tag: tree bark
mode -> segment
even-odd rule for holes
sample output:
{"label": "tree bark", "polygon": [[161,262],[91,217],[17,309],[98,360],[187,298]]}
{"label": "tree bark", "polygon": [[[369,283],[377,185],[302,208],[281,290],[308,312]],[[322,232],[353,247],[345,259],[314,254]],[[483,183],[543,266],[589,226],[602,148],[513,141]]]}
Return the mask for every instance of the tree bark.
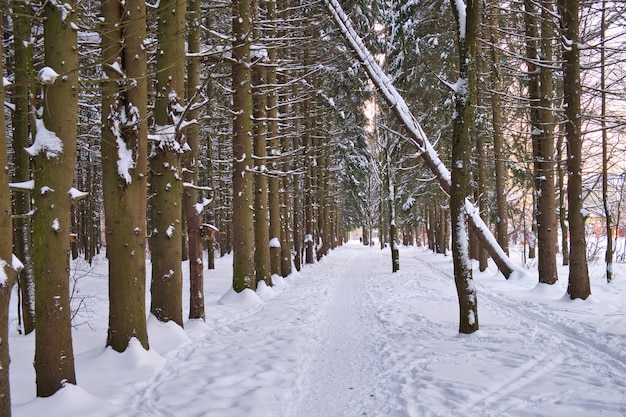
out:
{"label": "tree bark", "polygon": [[182,327],[182,237],[184,226],[182,216],[182,198],[183,192],[181,160],[183,137],[179,122],[183,114],[183,107],[185,88],[185,22],[186,0],[161,0],[157,15],[158,23],[157,31],[158,49],[156,61],[157,75],[154,117],[158,139],[153,146],[150,161],[150,200],[151,225],[150,244],[152,269],[151,284],[151,303],[150,312],[161,322],[173,321]]}
{"label": "tree bark", "polygon": [[[198,192],[196,188],[198,184],[199,156],[199,142],[200,128],[196,122],[187,127],[186,138],[189,149],[183,157],[183,175],[185,183],[190,184],[183,191],[183,208],[187,230],[189,263],[190,299],[189,319],[198,319],[205,320],[204,289],[204,269],[202,231],[202,210],[197,210]],[[200,36],[201,24],[201,15],[200,0],[187,0],[188,8],[187,12],[188,30],[187,42],[189,55],[187,59],[187,83],[186,90],[187,102],[192,104],[191,100],[198,93],[197,89],[200,88],[200,57],[192,55],[199,53],[201,48]],[[200,108],[192,108],[188,111],[187,120],[190,122],[200,120]],[[212,236],[211,232],[208,248],[209,253],[213,252]]]}
{"label": "tree bark", "polygon": [[558,0],[558,4],[561,21],[563,56],[563,81],[566,121],[565,125],[567,144],[568,194],[568,220],[570,228],[570,235],[571,251],[568,288],[567,292],[571,299],[586,299],[591,294],[586,249],[585,225],[586,217],[584,210],[582,196],[582,158],[581,109],[580,100],[581,96],[579,34],[579,0]]}
{"label": "tree bark", "polygon": [[[460,87],[455,92],[455,115],[453,119],[452,162],[450,197],[451,226],[452,230],[452,251],[455,281],[459,303],[459,332],[465,334],[473,333],[479,329],[478,322],[476,290],[473,283],[472,272],[468,249],[468,240],[465,216],[465,203],[467,191],[467,171],[469,164],[469,128],[473,114],[472,107],[475,78],[475,54],[476,30],[480,23],[479,2],[474,0],[467,0],[466,6],[452,0],[451,4],[458,26],[459,79],[457,83]],[[461,16],[466,15],[466,20]]]}
{"label": "tree bark", "polygon": [[[281,200],[284,195],[286,188],[281,191],[281,184],[282,180],[277,173],[280,169],[280,162],[279,157],[281,153],[280,142],[278,135],[278,89],[277,66],[277,46],[267,46],[268,53],[267,82],[267,134],[271,158],[268,162],[271,173],[269,177],[269,236],[276,244],[270,246],[270,274],[282,275],[281,259],[283,255],[282,245],[287,244],[285,235],[281,234],[281,224],[288,225],[288,220],[281,221]],[[277,5],[277,1],[266,1],[267,19],[271,28],[268,34],[269,39],[274,39],[278,36]],[[291,260],[288,269],[285,265],[285,273],[290,268]]]}
{"label": "tree bark", "polygon": [[[101,144],[106,243],[109,269],[109,317],[107,345],[119,352],[125,351],[131,339],[136,338],[145,349],[149,348],[146,320],[146,245],[147,225],[146,221],[147,171],[147,56],[143,47],[146,36],[146,16],[144,2],[137,0],[127,1],[126,7],[121,6],[118,1],[108,0],[101,3],[101,12],[104,18],[102,34],[103,67],[107,76],[102,85],[102,140]],[[126,169],[118,169],[126,152],[131,154],[133,164]]]}
{"label": "tree bark", "polygon": [[501,92],[502,88],[500,74],[500,55],[497,47],[498,41],[498,32],[494,28],[499,28],[499,5],[496,3],[491,13],[488,13],[489,18],[487,25],[490,40],[491,62],[491,75],[490,79],[492,91],[491,96],[493,135],[496,204],[497,208],[496,233],[498,243],[502,249],[507,255],[509,254],[508,229],[508,214],[505,190],[506,182],[506,175],[503,127],[504,123],[503,118],[503,110]]}
{"label": "tree bark", "polygon": [[33,267],[35,279],[35,314],[37,318],[35,350],[35,366],[38,397],[51,396],[67,383],[76,384],[71,330],[71,314],[69,294],[69,246],[71,198],[68,192],[72,186],[76,155],[78,92],[78,56],[77,31],[73,28],[75,19],[75,1],[69,1],[62,6],[70,5],[70,13],[51,2],[46,3],[44,11],[44,39],[45,65],[59,74],[55,81],[41,77],[44,93],[43,104],[43,121],[39,121],[37,127],[38,135],[44,134],[44,129],[56,136],[57,150],[48,148],[38,149],[37,137],[29,152],[34,156],[34,178],[35,182],[34,205],[36,209],[33,219]]}
{"label": "tree bark", "polygon": [[256,286],[254,270],[254,220],[252,207],[254,203],[253,192],[253,179],[250,171],[252,166],[252,107],[250,43],[249,37],[251,28],[251,9],[250,0],[234,0],[232,8],[233,42],[233,60],[232,69],[234,94],[233,99],[233,111],[235,115],[233,127],[232,155],[233,159],[232,231],[233,249],[233,287],[236,292],[240,292],[247,288],[255,290]]}
{"label": "tree bark", "polygon": [[263,280],[268,286],[272,286],[270,267],[270,238],[269,234],[268,185],[267,169],[266,165],[267,157],[267,77],[267,52],[262,45],[254,45],[251,58],[253,63],[252,68],[253,114],[254,176],[254,253],[256,286]]}
{"label": "tree bark", "polygon": [[[0,116],[0,168],[0,205],[0,245],[0,276],[5,279],[0,280],[0,416],[11,416],[11,398],[9,376],[9,365],[10,361],[8,339],[9,341],[9,321],[8,317],[10,300],[12,288],[16,281],[17,275],[12,258],[12,236],[13,230],[11,210],[11,195],[9,191],[9,178],[5,118]],[[0,90],[0,103],[4,103],[5,96],[4,91],[4,85]],[[3,60],[0,59],[0,74],[3,74]],[[4,39],[2,26],[0,26],[0,39]],[[3,56],[3,48],[0,42],[0,56]],[[0,21],[2,21],[4,12],[0,10]]]}
{"label": "tree bark", "polygon": [[[34,135],[34,126],[30,126],[33,116],[31,112],[31,100],[35,90],[31,33],[32,5],[19,1],[14,3],[13,26],[15,63],[14,70],[13,101],[15,108],[12,119],[13,135],[13,163],[14,169],[13,182],[23,182],[31,179],[29,154],[23,150],[28,147],[30,135]],[[32,242],[31,235],[32,223],[30,214],[32,196],[26,192],[19,192],[14,194],[14,212],[18,217],[14,219],[14,249],[16,256],[24,261],[25,266],[19,274],[18,279],[22,323],[21,328],[25,334],[30,334],[35,329],[34,281],[32,263]]]}

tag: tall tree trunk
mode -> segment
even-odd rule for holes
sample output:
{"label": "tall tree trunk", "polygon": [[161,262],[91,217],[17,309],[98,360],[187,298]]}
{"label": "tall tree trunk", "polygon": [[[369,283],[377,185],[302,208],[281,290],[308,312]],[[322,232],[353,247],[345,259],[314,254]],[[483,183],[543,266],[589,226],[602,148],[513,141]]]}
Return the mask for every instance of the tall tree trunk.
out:
{"label": "tall tree trunk", "polygon": [[146,220],[147,172],[147,55],[144,48],[146,37],[146,13],[144,2],[139,0],[127,1],[126,7],[113,0],[102,1],[101,12],[104,18],[102,34],[103,67],[107,75],[102,84],[102,140],[101,144],[106,243],[109,269],[109,319],[107,345],[119,352],[124,352],[132,338],[137,338],[145,349],[149,348],[146,321],[145,295],[146,291],[146,246],[147,224]]}
{"label": "tall tree trunk", "polygon": [[253,180],[250,170],[253,165],[252,160],[252,100],[250,44],[251,16],[251,7],[250,0],[234,0],[232,8],[233,42],[233,59],[232,70],[234,95],[233,100],[233,111],[235,115],[233,127],[233,183],[232,207],[233,241],[233,287],[236,292],[240,292],[247,288],[255,290],[256,286],[254,268],[254,245]]}
{"label": "tall tree trunk", "polygon": [[[13,182],[23,182],[31,179],[29,154],[23,150],[29,146],[29,137],[34,131],[31,126],[33,116],[31,112],[31,100],[35,89],[31,35],[32,6],[25,2],[14,2],[13,26],[15,57],[13,96],[15,109],[12,120],[13,134],[13,161],[14,171]],[[25,267],[18,276],[18,283],[20,298],[22,323],[21,328],[25,334],[31,333],[35,327],[34,282],[32,261],[31,218],[31,194],[24,192],[19,192],[14,195],[14,211],[17,216],[14,220],[14,232],[13,236],[16,256],[24,261]]]}
{"label": "tall tree trunk", "polygon": [[564,147],[563,142],[563,135],[560,131],[557,138],[556,158],[557,162],[558,187],[559,193],[558,197],[559,215],[559,222],[561,233],[561,242],[562,264],[565,266],[569,265],[569,228],[567,222],[566,193],[565,182],[566,172],[566,161],[563,161],[563,151]]}
{"label": "tall tree trunk", "polygon": [[[292,224],[293,230],[294,259],[293,260],[296,271],[300,271],[303,261],[302,256],[303,248],[302,246],[304,239],[302,227],[303,223],[302,215],[301,194],[302,194],[300,176],[294,176],[292,180],[293,184],[292,190],[293,214]],[[293,149],[295,150],[299,149],[301,145],[299,135],[295,135],[293,138]],[[302,156],[299,151],[293,162],[293,169],[300,165]]]}
{"label": "tall tree trunk", "polygon": [[563,74],[564,100],[566,119],[568,186],[568,199],[571,252],[568,287],[567,291],[571,299],[586,299],[591,293],[586,253],[585,218],[582,195],[582,149],[581,122],[581,109],[580,100],[581,96],[579,36],[579,0],[558,0],[559,13],[561,18],[561,24],[563,52]]}
{"label": "tall tree trunk", "polygon": [[[9,377],[9,347],[8,343],[9,337],[9,305],[12,289],[17,277],[12,258],[12,239],[13,227],[12,223],[11,198],[9,191],[9,178],[5,118],[0,116],[0,168],[0,205],[0,245],[0,290],[0,416],[11,416],[11,401]],[[4,85],[0,89],[0,103],[4,103]],[[3,60],[0,58],[0,74],[3,74]],[[0,39],[3,39],[2,25],[0,25]],[[0,42],[0,57],[3,56],[3,48]],[[4,11],[0,11],[0,21],[3,21],[3,15]]]}
{"label": "tall tree trunk", "polygon": [[[35,282],[35,315],[37,319],[35,345],[35,363],[37,396],[46,397],[55,393],[66,383],[76,384],[71,329],[71,314],[69,294],[69,246],[71,198],[68,192],[72,186],[76,155],[78,96],[78,55],[77,32],[75,28],[75,1],[69,0],[62,5],[51,2],[44,4],[44,46],[46,67],[59,74],[55,81],[47,76],[45,69],[40,72],[40,79],[44,93],[42,104],[43,121],[38,121],[36,141],[28,151],[34,158],[34,173],[35,185],[34,204],[36,209],[33,219],[33,259]],[[48,135],[46,143],[42,135]],[[49,145],[53,137],[54,147]]]}
{"label": "tall tree trunk", "polygon": [[304,128],[305,154],[305,167],[306,171],[304,181],[304,190],[305,232],[304,242],[305,248],[305,263],[310,264],[314,263],[315,224],[314,211],[314,184],[313,179],[316,175],[314,163],[314,158],[315,152],[312,131],[311,98],[307,96],[306,101],[303,105]]}
{"label": "tall tree trunk", "polygon": [[[281,182],[282,189],[280,193],[281,197],[281,223],[280,233],[281,237],[280,246],[281,244],[280,253],[281,259],[280,272],[281,276],[286,277],[292,273],[292,265],[295,261],[292,262],[292,250],[296,252],[295,248],[296,232],[294,225],[294,213],[292,208],[293,194],[293,187],[298,180],[289,175],[285,175],[291,170],[291,164],[297,164],[296,160],[296,156],[289,158],[283,158],[281,165],[277,165],[277,167],[281,166],[284,173]],[[282,139],[282,153],[287,154],[291,149],[291,138]],[[287,114],[288,110],[288,105],[282,104],[280,114]]]}
{"label": "tall tree trunk", "polygon": [[[552,61],[552,36],[554,32],[550,13],[551,1],[543,1],[541,9],[541,38],[539,34],[536,9],[533,0],[525,0],[525,7],[526,11],[527,63],[530,78],[529,83],[529,95],[531,111],[531,134],[533,146],[534,178],[536,196],[536,215],[538,246],[538,266],[539,282],[553,284],[558,280],[557,261],[556,263],[557,235],[554,175],[554,119],[551,108],[552,86],[552,71],[549,66]],[[542,40],[540,46],[536,43],[538,38]]]}
{"label": "tall tree trunk", "polygon": [[508,216],[507,203],[505,191],[506,183],[506,175],[503,128],[504,124],[503,117],[503,110],[501,92],[502,90],[500,72],[500,56],[498,48],[498,35],[500,6],[496,2],[490,13],[487,13],[488,19],[487,25],[490,42],[491,60],[491,75],[490,80],[492,92],[491,97],[493,136],[495,186],[496,204],[497,208],[496,235],[498,243],[504,252],[508,255],[509,251],[508,232]]}
{"label": "tall tree trunk", "polygon": [[608,135],[606,122],[607,108],[606,77],[606,47],[605,43],[606,31],[606,0],[602,0],[601,23],[600,66],[601,117],[602,151],[602,195],[606,224],[605,274],[607,282],[611,282],[613,277],[613,232],[612,215],[608,192],[608,164],[609,160],[608,145]]}
{"label": "tall tree trunk", "polygon": [[[189,263],[190,299],[189,319],[205,319],[204,292],[204,269],[202,231],[202,217],[204,205],[198,205],[198,193],[197,189],[200,151],[199,146],[200,129],[198,123],[194,123],[186,129],[186,138],[189,149],[182,158],[184,182],[189,185],[184,188],[183,195],[183,208],[187,230]],[[187,102],[193,105],[192,101],[200,87],[200,58],[196,55],[200,52],[201,46],[200,32],[201,28],[201,15],[200,0],[187,0],[188,6],[187,14],[188,30],[187,43],[189,56],[187,58],[187,83],[186,90]],[[200,120],[200,108],[192,108],[188,111],[187,120],[190,122]],[[212,232],[209,247],[209,254],[213,252],[212,247]],[[199,211],[197,207],[203,207]]]}
{"label": "tall tree trunk", "polygon": [[180,128],[180,120],[183,115],[183,104],[185,92],[185,22],[186,0],[161,0],[157,15],[158,20],[157,35],[158,43],[155,111],[154,109],[157,141],[153,147],[150,162],[150,187],[151,239],[150,243],[152,270],[151,283],[151,304],[150,311],[159,321],[166,322],[172,320],[182,327],[182,237],[184,226],[182,216],[182,195],[183,191],[181,161],[183,134]]}
{"label": "tall tree trunk", "polygon": [[[269,165],[271,173],[269,179],[269,233],[270,241],[274,243],[270,245],[270,273],[280,275],[283,269],[281,265],[282,245],[286,244],[285,240],[287,236],[281,234],[281,224],[288,225],[288,220],[281,221],[281,201],[286,189],[281,191],[281,179],[276,173],[281,170],[279,157],[281,153],[280,142],[278,135],[278,90],[277,67],[277,46],[268,46],[267,89],[267,135],[269,143],[270,155]],[[268,35],[270,39],[274,39],[278,36],[277,5],[277,1],[266,1],[267,19],[271,28]]]}
{"label": "tall tree trunk", "polygon": [[[255,45],[251,55],[252,63],[253,119],[254,174],[254,243],[255,277],[257,285],[263,280],[268,286],[272,286],[270,267],[270,249],[268,195],[268,182],[266,162],[267,158],[267,71],[267,50],[261,45]],[[258,11],[258,5],[254,4],[255,10]],[[255,27],[257,22],[255,18]]]}
{"label": "tall tree trunk", "polygon": [[474,92],[476,31],[480,23],[479,2],[474,0],[468,0],[466,5],[461,2],[452,0],[451,4],[458,26],[459,74],[458,88],[455,92],[455,115],[453,119],[452,158],[450,197],[451,224],[452,230],[452,248],[454,272],[460,311],[459,332],[465,334],[473,333],[478,329],[477,298],[472,276],[471,264],[469,259],[465,204],[467,189],[467,171],[469,164],[469,128],[472,115],[472,93]]}

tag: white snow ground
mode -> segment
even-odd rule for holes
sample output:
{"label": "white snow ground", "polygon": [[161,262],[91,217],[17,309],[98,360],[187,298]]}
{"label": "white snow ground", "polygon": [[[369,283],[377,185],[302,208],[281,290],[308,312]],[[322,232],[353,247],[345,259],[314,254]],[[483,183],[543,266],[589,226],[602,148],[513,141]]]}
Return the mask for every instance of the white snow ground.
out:
{"label": "white snow ground", "polygon": [[604,283],[602,263],[592,264],[592,297],[584,302],[564,299],[568,270],[561,269],[561,281],[554,287],[536,285],[536,273],[505,281],[495,268],[474,275],[478,291],[480,331],[470,336],[458,336],[458,310],[450,257],[435,255],[421,248],[400,248],[400,271],[392,275],[389,252],[351,242],[323,259],[269,288],[237,295],[229,291],[232,258],[217,259],[217,270],[206,272],[207,323],[187,321],[185,330],[149,318],[150,351],[144,351],[136,342],[122,355],[105,348],[108,308],[105,258],[99,256],[93,266],[80,262],[74,266],[79,291],[73,305],[82,304],[75,319],[74,343],[78,386],[69,385],[50,398],[36,399],[33,366],[34,336],[19,336],[15,330],[17,318],[12,317],[10,344],[13,415],[19,417],[125,416],[290,417],[568,416],[626,416],[626,265],[616,265],[617,278],[610,284]]}

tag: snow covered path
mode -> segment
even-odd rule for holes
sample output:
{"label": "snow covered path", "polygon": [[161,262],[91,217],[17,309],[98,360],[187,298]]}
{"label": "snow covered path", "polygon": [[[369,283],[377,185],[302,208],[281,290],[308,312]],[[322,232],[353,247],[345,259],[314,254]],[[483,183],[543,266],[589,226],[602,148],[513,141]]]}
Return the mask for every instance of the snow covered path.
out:
{"label": "snow covered path", "polygon": [[302,397],[300,406],[294,416],[308,417],[329,416],[370,415],[366,411],[374,408],[378,399],[376,393],[380,379],[381,352],[377,350],[382,329],[378,322],[369,296],[367,283],[381,274],[382,265],[376,257],[364,257],[358,251],[351,251],[345,256],[329,259],[336,282],[329,293],[329,305],[321,323],[322,337],[323,342],[313,354],[312,367],[307,373],[301,392]]}
{"label": "snow covered path", "polygon": [[86,312],[92,328],[81,326],[74,333],[78,386],[68,386],[50,399],[34,399],[33,338],[11,335],[11,382],[14,401],[13,416],[44,415],[51,417],[145,417],[373,417],[626,416],[626,270],[621,269],[612,285],[605,284],[599,268],[592,268],[592,297],[587,302],[564,300],[567,271],[561,271],[561,281],[554,287],[537,286],[535,277],[523,276],[506,281],[493,269],[475,275],[478,292],[480,331],[470,336],[458,336],[458,311],[450,258],[416,248],[401,248],[401,270],[392,275],[389,252],[352,243],[333,251],[329,256],[269,288],[237,295],[229,292],[230,259],[218,259],[217,269],[206,274],[207,324],[189,321],[183,329],[149,319],[150,352],[133,345],[122,355],[103,348],[106,332],[106,266],[104,259],[81,280],[81,294],[88,295]]}

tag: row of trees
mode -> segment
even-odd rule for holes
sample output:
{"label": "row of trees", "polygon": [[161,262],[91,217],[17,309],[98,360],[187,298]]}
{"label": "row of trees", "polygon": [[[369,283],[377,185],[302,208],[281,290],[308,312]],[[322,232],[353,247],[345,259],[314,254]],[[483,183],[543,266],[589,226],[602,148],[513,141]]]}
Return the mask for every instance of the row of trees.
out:
{"label": "row of trees", "polygon": [[[368,94],[361,78],[353,77],[357,62],[337,52],[343,48],[330,29],[330,22],[316,24],[324,10],[313,4],[237,1],[231,5],[208,1],[163,0],[153,5],[138,0],[104,1],[29,2],[7,1],[3,17],[7,129],[0,129],[8,145],[3,148],[2,205],[4,236],[14,236],[3,243],[1,257],[8,278],[3,282],[2,393],[2,415],[10,415],[8,380],[7,309],[13,281],[18,281],[21,304],[21,332],[36,332],[35,365],[38,397],[52,395],[66,383],[76,383],[71,337],[71,313],[69,293],[70,253],[90,259],[105,245],[109,266],[109,327],[106,345],[123,352],[134,337],[146,348],[150,347],[146,327],[146,255],[152,260],[150,313],[162,321],[172,321],[183,327],[181,260],[190,259],[190,319],[204,319],[203,245],[209,246],[209,268],[214,253],[233,253],[233,288],[238,291],[272,284],[272,274],[287,275],[305,263],[313,263],[342,241],[352,219],[341,213],[355,182],[366,177],[367,157],[360,104]],[[17,275],[18,262],[10,262],[12,249],[24,263],[24,269]]]}

